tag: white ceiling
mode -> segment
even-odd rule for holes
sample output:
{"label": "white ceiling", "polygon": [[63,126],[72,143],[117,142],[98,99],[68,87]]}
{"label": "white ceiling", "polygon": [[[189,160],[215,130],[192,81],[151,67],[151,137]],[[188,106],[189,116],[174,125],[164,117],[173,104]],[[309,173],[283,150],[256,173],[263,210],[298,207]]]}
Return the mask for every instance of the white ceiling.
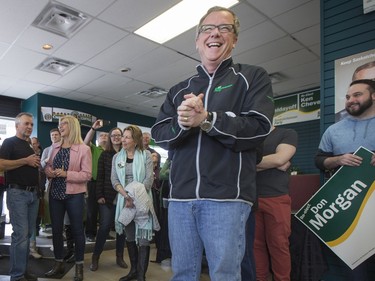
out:
{"label": "white ceiling", "polygon": [[[153,87],[159,87],[167,90],[177,83],[193,74],[199,58],[195,48],[195,28],[161,45],[134,34],[135,30],[180,1],[178,0],[63,0],[57,1],[90,16],[90,22],[69,39],[37,28],[30,25],[47,4],[49,0],[1,0],[0,21],[0,95],[26,99],[38,92],[46,94],[155,117],[165,97],[152,99],[135,94]],[[270,73],[278,72],[286,79],[273,85],[275,97],[320,86],[320,0],[243,0],[232,8],[241,21],[239,40],[233,55],[234,61],[262,66]],[[79,65],[63,76],[34,69],[49,56],[74,62]],[[40,47],[47,42],[55,47],[47,52]],[[119,69],[131,68],[131,72],[123,73]],[[170,22],[171,26],[179,22]],[[201,0],[196,0],[198,5]]]}

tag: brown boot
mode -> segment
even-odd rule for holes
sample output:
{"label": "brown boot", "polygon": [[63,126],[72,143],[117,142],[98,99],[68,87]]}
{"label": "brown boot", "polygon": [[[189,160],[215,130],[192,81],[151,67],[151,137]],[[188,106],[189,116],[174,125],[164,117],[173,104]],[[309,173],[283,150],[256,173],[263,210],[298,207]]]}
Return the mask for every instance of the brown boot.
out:
{"label": "brown boot", "polygon": [[124,260],[123,258],[123,254],[116,254],[116,263],[119,267],[124,268],[128,268],[128,266]]}
{"label": "brown boot", "polygon": [[56,261],[52,269],[44,274],[46,275],[44,276],[51,278],[60,278],[64,275],[65,269],[65,265],[63,261]]}
{"label": "brown boot", "polygon": [[92,257],[92,262],[90,266],[90,270],[92,271],[96,271],[98,268],[99,257],[101,256],[93,254]]}
{"label": "brown boot", "polygon": [[83,264],[76,264],[75,269],[75,275],[73,280],[76,281],[83,281]]}

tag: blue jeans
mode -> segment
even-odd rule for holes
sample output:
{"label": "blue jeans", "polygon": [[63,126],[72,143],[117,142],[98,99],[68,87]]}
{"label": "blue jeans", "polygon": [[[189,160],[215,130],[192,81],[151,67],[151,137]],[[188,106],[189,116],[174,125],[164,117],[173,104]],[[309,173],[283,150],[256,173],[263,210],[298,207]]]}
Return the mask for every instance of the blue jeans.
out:
{"label": "blue jeans", "polygon": [[39,200],[36,191],[33,192],[12,188],[7,189],[7,206],[9,210],[10,221],[12,225],[13,232],[11,236],[10,257],[10,268],[9,272],[11,281],[21,279],[27,270],[27,267],[29,255],[29,239],[33,231],[35,231],[35,226],[38,210],[36,206]]}
{"label": "blue jeans", "polygon": [[[31,232],[30,242],[36,242],[36,233],[37,221],[35,224],[35,227]],[[39,208],[40,200],[38,199],[35,205],[37,216],[38,218]]]}
{"label": "blue jeans", "polygon": [[72,195],[68,198],[63,200],[59,200],[53,199],[50,192],[49,201],[49,205],[52,228],[53,239],[54,255],[56,260],[62,261],[64,257],[64,243],[63,239],[64,219],[65,212],[67,212],[69,218],[75,245],[75,253],[76,263],[83,263],[84,257],[85,243],[85,239],[83,223],[84,203],[84,193],[76,194]]}
{"label": "blue jeans", "polygon": [[254,252],[254,248],[255,228],[255,216],[254,212],[251,212],[248,219],[246,223],[246,246],[245,253],[241,266],[241,271],[242,281],[256,281],[256,272]]}
{"label": "blue jeans", "polygon": [[[108,235],[111,227],[114,222],[115,217],[116,205],[99,204],[99,211],[100,221],[99,228],[97,234],[96,241],[94,249],[93,254],[99,256],[102,252]],[[120,235],[116,233],[116,255],[123,255],[124,251],[125,243],[125,235],[124,233]]]}
{"label": "blue jeans", "polygon": [[245,225],[252,207],[248,204],[239,202],[219,202],[207,200],[194,200],[196,201],[181,202],[171,201],[168,208],[169,224],[169,234],[172,253],[172,266],[173,274],[172,281],[198,281],[200,278],[203,248],[205,251],[208,263],[210,278],[213,281],[241,281],[241,264],[245,250]]}
{"label": "blue jeans", "polygon": [[96,181],[92,180],[87,183],[87,195],[88,195],[86,199],[86,222],[85,233],[87,237],[95,238],[97,234],[97,224],[98,208],[98,204],[96,196]]}

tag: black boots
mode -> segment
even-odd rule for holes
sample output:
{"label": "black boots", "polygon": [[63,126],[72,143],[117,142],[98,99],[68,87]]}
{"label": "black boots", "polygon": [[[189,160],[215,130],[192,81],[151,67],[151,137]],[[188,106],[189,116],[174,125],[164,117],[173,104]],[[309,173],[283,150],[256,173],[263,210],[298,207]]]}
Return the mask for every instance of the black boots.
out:
{"label": "black boots", "polygon": [[[89,267],[91,271],[96,271],[98,269],[99,261],[100,256],[98,255],[93,254],[92,257],[92,261],[90,267]],[[116,264],[121,267],[124,268],[128,268],[128,266],[124,260],[123,258],[123,254],[116,254]]]}
{"label": "black boots", "polygon": [[76,264],[75,267],[75,275],[73,279],[75,281],[83,281],[83,264]]}
{"label": "black boots", "polygon": [[93,254],[92,257],[92,261],[90,266],[90,270],[92,271],[96,271],[98,268],[99,257],[101,256]]}
{"label": "black boots", "polygon": [[68,263],[72,263],[75,262],[75,253],[74,242],[74,238],[72,232],[71,225],[65,225],[65,229],[67,248],[67,253],[65,257],[64,256],[64,261]]}
{"label": "black boots", "polygon": [[147,270],[149,262],[150,246],[140,246],[139,249],[138,258],[137,277],[137,281],[144,281],[146,280],[145,277]]}
{"label": "black boots", "polygon": [[124,268],[128,268],[128,266],[124,260],[123,257],[123,252],[122,254],[116,253],[116,264],[121,267]]}
{"label": "black boots", "polygon": [[64,262],[60,261],[56,261],[52,269],[44,274],[46,275],[44,276],[51,278],[60,278],[64,275],[65,269],[65,267]]}
{"label": "black boots", "polygon": [[137,280],[137,274],[138,254],[138,248],[136,244],[136,242],[126,242],[127,247],[129,255],[130,262],[131,264],[131,268],[128,274],[127,275],[120,278],[119,281],[126,281]]}

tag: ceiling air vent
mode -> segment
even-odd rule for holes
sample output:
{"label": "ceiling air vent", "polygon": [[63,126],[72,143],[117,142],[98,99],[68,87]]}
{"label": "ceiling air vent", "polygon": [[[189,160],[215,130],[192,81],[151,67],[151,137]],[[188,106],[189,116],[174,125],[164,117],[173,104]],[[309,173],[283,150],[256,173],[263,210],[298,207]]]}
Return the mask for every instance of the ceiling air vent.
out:
{"label": "ceiling air vent", "polygon": [[50,2],[42,11],[34,21],[32,24],[34,26],[53,33],[69,38],[81,27],[88,22],[89,17],[85,15],[80,12],[56,3]]}
{"label": "ceiling air vent", "polygon": [[283,81],[287,78],[285,76],[280,73],[276,72],[275,73],[269,74],[269,78],[270,78],[272,84],[275,84]]}
{"label": "ceiling air vent", "polygon": [[64,75],[74,68],[76,65],[75,63],[64,60],[51,57],[52,58],[48,58],[45,60],[39,65],[37,67],[38,70],[44,71],[60,75]]}
{"label": "ceiling air vent", "polygon": [[167,94],[168,91],[165,90],[161,88],[155,87],[151,88],[149,90],[138,92],[137,95],[143,96],[151,98],[157,98]]}

